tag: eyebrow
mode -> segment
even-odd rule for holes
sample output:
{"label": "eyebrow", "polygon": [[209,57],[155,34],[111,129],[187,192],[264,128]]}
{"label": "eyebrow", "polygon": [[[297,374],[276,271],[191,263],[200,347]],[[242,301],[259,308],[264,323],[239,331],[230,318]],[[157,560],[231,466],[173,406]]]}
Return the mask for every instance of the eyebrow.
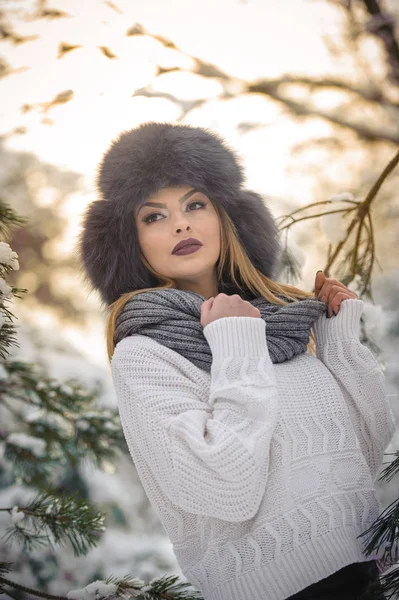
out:
{"label": "eyebrow", "polygon": [[[162,208],[166,207],[167,205],[163,203],[157,202],[146,202],[139,208],[138,212],[140,212],[140,210],[146,206],[148,206]],[[179,199],[179,202],[182,203],[190,197],[200,190],[196,189],[193,189],[185,194],[182,198]]]}

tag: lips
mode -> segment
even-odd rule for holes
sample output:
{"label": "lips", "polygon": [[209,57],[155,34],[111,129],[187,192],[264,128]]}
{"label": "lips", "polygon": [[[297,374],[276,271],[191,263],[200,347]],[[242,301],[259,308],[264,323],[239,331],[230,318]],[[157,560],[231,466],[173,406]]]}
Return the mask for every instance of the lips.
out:
{"label": "lips", "polygon": [[172,251],[172,254],[174,254],[179,250],[188,246],[202,246],[202,244],[198,239],[194,238],[188,238],[184,240],[182,240],[176,244]]}

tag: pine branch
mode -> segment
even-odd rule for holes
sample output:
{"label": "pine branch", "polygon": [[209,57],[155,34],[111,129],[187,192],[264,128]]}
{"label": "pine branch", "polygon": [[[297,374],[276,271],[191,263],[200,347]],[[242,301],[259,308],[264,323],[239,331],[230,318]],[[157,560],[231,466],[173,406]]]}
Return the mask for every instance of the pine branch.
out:
{"label": "pine branch", "polygon": [[28,220],[24,217],[20,217],[7,203],[0,199],[0,235],[7,238],[10,234],[13,228],[17,226],[21,226],[26,224]]}
{"label": "pine branch", "polygon": [[151,585],[145,587],[145,594],[138,596],[138,600],[144,600],[147,598],[161,598],[167,600],[203,600],[202,597],[198,591],[191,590],[186,593],[191,584],[186,582],[178,582],[178,576],[164,576],[159,579],[151,581]]}
{"label": "pine branch", "polygon": [[382,593],[390,593],[389,598],[397,598],[397,594],[399,594],[399,568],[396,568],[387,573],[380,576],[380,580]]}
{"label": "pine branch", "polygon": [[17,339],[15,326],[9,322],[5,322],[0,331],[0,359],[6,360],[10,353],[8,349],[12,346],[19,347],[18,339]]}
{"label": "pine branch", "polygon": [[387,561],[388,556],[391,564],[398,562],[399,517],[399,499],[396,499],[384,510],[369,528],[358,536],[360,538],[370,534],[370,538],[364,551],[367,556],[380,550],[381,546],[384,548],[383,561]]}
{"label": "pine branch", "polygon": [[285,244],[280,259],[279,267],[280,277],[284,274],[284,281],[290,282],[294,285],[300,276],[300,268],[297,261],[292,253],[289,249],[286,242]]}
{"label": "pine branch", "polygon": [[96,388],[90,393],[83,387],[79,381],[75,379],[71,379],[64,383],[60,383],[55,379],[47,376],[44,369],[32,364],[16,360],[5,362],[4,366],[8,372],[9,376],[9,385],[7,388],[7,393],[12,396],[14,393],[26,398],[27,403],[32,401],[42,408],[50,412],[54,412],[62,415],[70,413],[74,413],[81,414],[89,405],[91,407],[100,389]]}
{"label": "pine branch", "polygon": [[4,561],[6,562],[0,562],[0,575],[4,575],[10,572],[14,563],[8,562]]}
{"label": "pine branch", "polygon": [[[32,444],[21,442],[19,437],[13,434],[5,439],[4,457],[12,466],[13,471],[18,478],[28,484],[43,488],[63,463],[65,468],[76,466],[80,460],[89,459],[101,469],[105,461],[113,460],[122,452],[126,452],[126,442],[122,432],[118,411],[106,409],[97,410],[94,404],[98,389],[88,393],[76,379],[61,383],[47,376],[37,366],[17,361],[8,361],[2,365],[9,377],[0,380],[0,402],[14,414],[18,421],[21,434],[32,437]],[[9,399],[15,399],[29,407],[35,407],[38,411],[27,416],[9,405]],[[43,441],[43,451],[37,451],[38,441]]]}
{"label": "pine branch", "polygon": [[32,595],[51,600],[68,600],[67,597],[53,595],[30,588],[27,587],[12,581],[0,575],[0,592],[4,592],[14,598],[7,590],[4,590],[4,586],[8,586],[20,591],[22,591]]}
{"label": "pine branch", "polygon": [[14,595],[10,590],[6,590],[8,591],[5,591],[6,595],[13,600],[20,600],[18,596]]}
{"label": "pine branch", "polygon": [[[65,545],[69,540],[76,556],[85,555],[96,545],[100,536],[104,530],[104,517],[100,512],[96,512],[92,506],[85,500],[78,498],[77,494],[71,496],[57,495],[47,492],[42,492],[27,505],[23,507],[18,507],[17,516],[21,513],[22,519],[15,521],[13,525],[6,530],[5,542],[15,539],[29,552],[35,547],[41,547],[47,544],[53,549],[52,539],[57,545]],[[15,517],[15,511],[8,507],[7,511]]]}
{"label": "pine branch", "polygon": [[105,597],[101,593],[105,586],[107,587],[107,600],[114,600],[126,598],[129,593],[131,598],[135,598],[139,600],[204,600],[198,591],[192,589],[191,583],[178,581],[178,576],[164,576],[158,579],[154,579],[147,585],[139,579],[126,576],[123,578],[109,577],[105,582],[97,581],[90,584],[81,590],[76,590],[68,592],[68,597],[53,595],[26,587],[12,581],[0,575],[0,592],[5,585],[32,595],[51,600],[79,600],[84,596],[89,594],[94,596],[100,600]]}
{"label": "pine branch", "polygon": [[[19,269],[18,256],[10,247],[7,243],[0,241],[1,249],[0,280],[0,358],[4,360],[9,354],[8,348],[11,346],[19,347],[16,336],[16,330],[13,321],[15,317],[7,307],[7,303],[12,301],[14,297],[20,298],[20,293],[25,293],[27,290],[10,286],[6,283],[5,278],[10,272]],[[0,219],[2,214],[5,220],[5,228],[8,230],[14,225],[21,222],[21,219],[10,209],[5,205],[0,202]]]}
{"label": "pine branch", "polygon": [[379,480],[381,480],[389,482],[393,477],[399,473],[399,450],[395,451],[397,452],[386,454],[387,455],[391,455],[396,456],[396,458],[390,462],[388,466],[382,471],[379,477]]}

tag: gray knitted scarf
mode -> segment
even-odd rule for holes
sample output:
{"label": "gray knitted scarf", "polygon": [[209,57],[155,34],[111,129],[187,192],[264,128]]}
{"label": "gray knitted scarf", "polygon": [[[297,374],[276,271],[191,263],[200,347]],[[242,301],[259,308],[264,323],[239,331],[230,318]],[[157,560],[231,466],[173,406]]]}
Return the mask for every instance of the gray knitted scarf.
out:
{"label": "gray knitted scarf", "polygon": [[[203,328],[200,322],[200,308],[206,298],[197,293],[174,289],[148,291],[137,295],[128,301],[117,317],[114,341],[115,345],[126,337],[136,334],[146,335],[183,356],[200,368],[208,372],[211,372],[212,356],[209,345],[203,333]],[[292,301],[286,305],[271,304],[262,296],[249,301],[252,305],[259,309],[261,316],[266,322],[266,337],[270,356],[273,363],[284,362],[306,351],[310,335],[310,329],[318,317],[327,310],[327,304],[314,298]]]}

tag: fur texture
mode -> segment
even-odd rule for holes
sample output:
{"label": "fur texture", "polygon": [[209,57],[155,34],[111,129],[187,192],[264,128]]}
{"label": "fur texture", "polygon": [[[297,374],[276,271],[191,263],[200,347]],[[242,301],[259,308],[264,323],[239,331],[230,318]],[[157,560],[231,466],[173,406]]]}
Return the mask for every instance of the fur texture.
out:
{"label": "fur texture", "polygon": [[104,303],[109,305],[126,292],[158,285],[157,279],[142,265],[133,210],[150,196],[165,187],[190,186],[197,188],[225,209],[235,225],[241,242],[254,266],[268,277],[272,277],[281,251],[278,228],[262,197],[256,193],[242,189],[244,181],[243,171],[234,152],[228,148],[219,136],[205,129],[182,125],[150,122],[120,134],[111,144],[98,167],[97,185],[101,198],[90,204],[83,215],[82,228],[78,243],[78,252],[86,278],[94,289],[98,290]]}

